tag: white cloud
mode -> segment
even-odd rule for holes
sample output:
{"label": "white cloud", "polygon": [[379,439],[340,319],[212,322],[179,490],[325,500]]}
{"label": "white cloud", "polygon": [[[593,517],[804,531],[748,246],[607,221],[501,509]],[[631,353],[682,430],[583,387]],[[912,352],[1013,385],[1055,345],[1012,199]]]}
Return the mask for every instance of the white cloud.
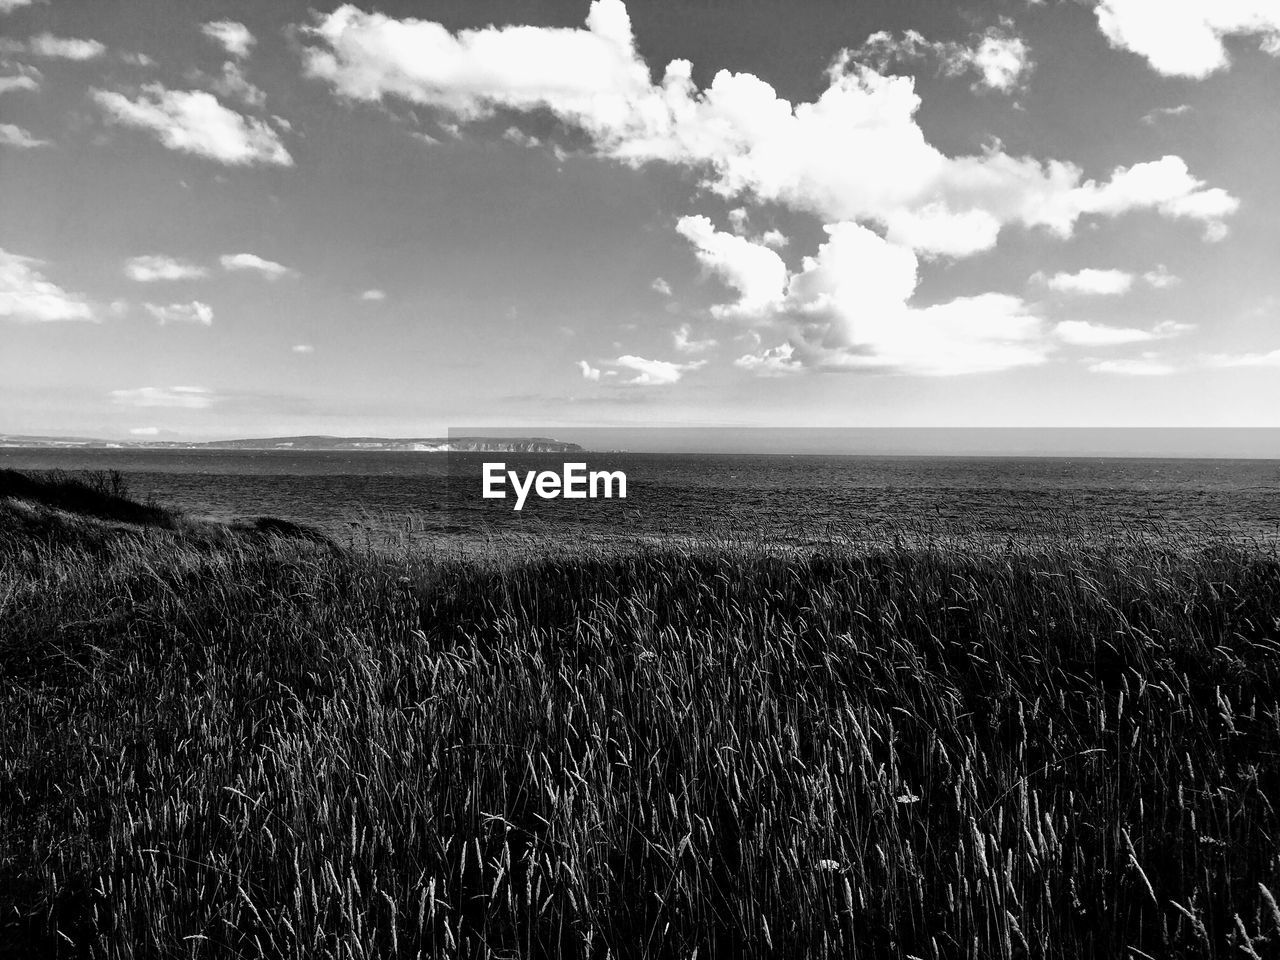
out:
{"label": "white cloud", "polygon": [[39,139],[23,128],[13,124],[0,123],[0,145],[10,146],[22,149],[28,149],[42,147],[51,145],[51,141]]}
{"label": "white cloud", "polygon": [[716,346],[718,341],[709,338],[700,340],[692,338],[689,325],[685,324],[673,332],[673,341],[676,350],[683,353],[694,353],[703,352]]}
{"label": "white cloud", "polygon": [[1110,296],[1124,294],[1132,288],[1134,278],[1132,274],[1122,270],[1086,268],[1074,273],[1060,272],[1049,277],[1044,281],[1051,290],[1065,293],[1087,295]]}
{"label": "white cloud", "polygon": [[1210,356],[1206,361],[1209,366],[1221,368],[1280,368],[1280,348],[1266,353],[1226,354],[1218,354]]}
{"label": "white cloud", "polygon": [[159,434],[159,428],[152,426],[142,427],[131,428],[129,431],[130,434],[136,436],[155,436]]}
{"label": "white cloud", "polygon": [[1093,361],[1087,368],[1090,372],[1132,376],[1159,376],[1171,374],[1178,370],[1175,366],[1152,355],[1147,355],[1140,358]]}
{"label": "white cloud", "polygon": [[622,355],[612,362],[614,366],[634,371],[636,375],[622,382],[630,385],[647,386],[657,386],[673,384],[679,381],[685,372],[694,371],[706,365],[705,360],[680,363],[658,360],[652,360],[632,355]]}
{"label": "white cloud", "polygon": [[0,94],[21,90],[32,91],[38,89],[39,84],[35,74],[25,72],[17,75],[0,77]]}
{"label": "white cloud", "polygon": [[221,266],[227,271],[254,271],[259,273],[269,280],[276,280],[286,276],[297,276],[296,271],[276,262],[264,259],[256,255],[248,253],[240,253],[231,255],[224,255],[220,257]]}
{"label": "white cloud", "polygon": [[117,404],[138,407],[170,407],[192,409],[202,409],[210,407],[218,398],[206,388],[191,386],[160,387],[145,386],[137,388],[113,390],[109,393]]}
{"label": "white cloud", "polygon": [[[1205,188],[1176,156],[1115,171],[1110,181],[1085,180],[1082,169],[1066,162],[1011,156],[995,145],[977,155],[949,157],[928,142],[915,118],[920,102],[910,77],[883,76],[844,53],[829,69],[827,88],[812,102],[791,104],[756,76],[720,70],[706,89],[696,89],[688,61],[672,61],[656,84],[635,49],[628,14],[621,0],[594,0],[584,29],[495,27],[452,33],[439,23],[414,19],[399,20],[345,5],[304,28],[306,71],[330,84],[344,98],[376,102],[388,97],[434,107],[462,121],[480,119],[499,109],[530,112],[544,110],[586,133],[598,154],[634,166],[659,161],[699,171],[707,187],[725,197],[777,203],[822,217],[827,222],[856,221],[882,224],[892,240],[926,253],[962,256],[991,248],[1002,228],[1013,223],[1069,236],[1082,215],[1116,216],[1129,210],[1153,209],[1165,216],[1200,219],[1213,234],[1237,202],[1223,191]],[[997,72],[1000,59],[994,51],[989,62]]]}
{"label": "white cloud", "polygon": [[1054,334],[1065,343],[1078,346],[1100,347],[1150,341],[1178,335],[1194,329],[1194,325],[1169,321],[1162,321],[1149,330],[1108,326],[1087,321],[1072,320],[1060,322],[1054,328]]}
{"label": "white cloud", "polygon": [[223,65],[222,74],[213,81],[213,89],[221,95],[239,100],[247,105],[256,109],[263,109],[266,104],[266,93],[248,80],[245,76],[239,64],[234,61],[226,61]]}
{"label": "white cloud", "polygon": [[30,38],[25,45],[26,50],[34,55],[55,59],[62,59],[76,61],[85,61],[101,57],[106,51],[105,45],[95,40],[58,37],[46,32]]}
{"label": "white cloud", "polygon": [[256,41],[250,30],[242,23],[224,20],[204,23],[200,29],[204,35],[222,46],[228,54],[238,58],[247,56]]}
{"label": "white cloud", "polygon": [[8,14],[18,9],[32,4],[36,0],[0,0],[0,14]]}
{"label": "white cloud", "polygon": [[91,95],[112,121],[150,131],[169,149],[193,154],[230,165],[251,165],[255,164],[292,166],[292,158],[271,127],[260,120],[244,116],[223,106],[212,94],[202,91],[173,91],[155,83],[145,85],[139,98],[134,101],[118,93],[94,89]]}
{"label": "white cloud", "polygon": [[592,366],[585,360],[579,360],[577,364],[584,379],[590,381],[599,381],[601,376],[601,370]]}
{"label": "white cloud", "polygon": [[1173,107],[1169,107],[1157,108],[1150,111],[1141,118],[1142,122],[1147,124],[1152,125],[1162,118],[1180,116],[1192,111],[1193,108],[1187,104],[1181,104]]}
{"label": "white cloud", "polygon": [[300,354],[310,354],[314,352],[314,347],[309,344],[297,344],[291,347],[291,351]]}
{"label": "white cloud", "polygon": [[199,301],[192,301],[188,303],[174,303],[167,305],[161,305],[149,303],[144,304],[144,308],[161,324],[172,323],[194,323],[205,326],[211,326],[214,316],[212,308],[206,303]]}
{"label": "white cloud", "polygon": [[1095,9],[1099,27],[1113,47],[1128,50],[1145,58],[1153,69],[1166,76],[1180,76],[1200,79],[1229,66],[1229,55],[1223,43],[1224,36],[1249,36],[1258,38],[1261,48],[1273,56],[1280,55],[1280,6],[1273,0],[1102,0]]}
{"label": "white cloud", "polygon": [[794,349],[788,342],[755,354],[747,354],[735,359],[734,366],[757,373],[762,376],[779,376],[803,370],[803,365],[793,357]]}
{"label": "white cloud", "polygon": [[[827,238],[814,256],[805,257],[800,270],[783,278],[779,294],[761,311],[753,313],[730,308],[717,311],[748,323],[787,331],[789,354],[761,354],[761,366],[768,362],[775,369],[785,364],[828,369],[879,369],[933,375],[987,372],[1043,362],[1053,345],[1044,336],[1041,320],[1019,298],[994,292],[921,307],[910,304],[918,283],[918,258],[911,249],[893,244],[861,224],[848,222],[826,226]],[[742,238],[719,234],[745,243]]]}
{"label": "white cloud", "polygon": [[360,294],[359,299],[363,301],[382,301],[386,299],[386,293],[379,289],[369,289]]}
{"label": "white cloud", "polygon": [[1011,24],[1005,23],[972,38],[970,43],[928,41],[918,31],[908,30],[898,39],[886,30],[872,34],[853,56],[872,65],[883,74],[894,61],[916,61],[931,60],[937,63],[939,70],[949,76],[958,76],[970,73],[976,74],[975,87],[983,87],[1007,93],[1017,89],[1034,68],[1026,42],[1011,32]]}
{"label": "white cloud", "polygon": [[1143,280],[1149,285],[1158,289],[1163,289],[1178,285],[1182,281],[1179,277],[1169,272],[1164,265],[1160,264],[1155,269],[1143,273]]}
{"label": "white cloud", "polygon": [[0,318],[22,322],[81,321],[95,321],[94,309],[82,295],[69,292],[44,277],[39,268],[44,265],[43,261],[13,253],[0,248]]}
{"label": "white cloud", "polygon": [[663,277],[658,277],[650,282],[650,288],[654,291],[664,296],[670,297],[672,294],[672,289],[669,283]]}
{"label": "white cloud", "polygon": [[125,262],[124,272],[130,279],[140,282],[171,281],[203,278],[208,275],[208,270],[188,261],[159,254],[135,256]]}
{"label": "white cloud", "polygon": [[703,216],[684,216],[678,222],[675,229],[695,246],[697,259],[707,268],[740,294],[736,304],[715,306],[712,311],[719,316],[750,316],[762,314],[777,306],[783,295],[787,278],[787,266],[775,251],[736,235],[717,231],[709,219]]}

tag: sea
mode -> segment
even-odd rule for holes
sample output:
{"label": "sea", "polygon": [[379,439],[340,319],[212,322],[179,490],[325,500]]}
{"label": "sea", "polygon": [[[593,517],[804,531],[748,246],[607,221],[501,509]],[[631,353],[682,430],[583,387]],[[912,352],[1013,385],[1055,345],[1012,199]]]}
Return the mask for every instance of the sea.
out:
{"label": "sea", "polygon": [[[605,453],[563,454],[0,448],[0,469],[120,472],[133,496],[180,509],[193,517],[224,521],[271,516],[314,527],[339,542],[390,549],[429,545],[523,542],[563,544],[684,541],[752,541],[773,544],[938,539],[1018,544],[1074,538],[1171,537],[1190,544],[1229,536],[1274,545],[1280,541],[1280,464],[1278,460]],[[501,460],[509,471],[560,471],[565,459],[585,461],[590,470],[624,471],[627,478],[627,499],[543,500],[531,495],[521,511],[512,510],[515,501],[481,497],[483,463]]]}

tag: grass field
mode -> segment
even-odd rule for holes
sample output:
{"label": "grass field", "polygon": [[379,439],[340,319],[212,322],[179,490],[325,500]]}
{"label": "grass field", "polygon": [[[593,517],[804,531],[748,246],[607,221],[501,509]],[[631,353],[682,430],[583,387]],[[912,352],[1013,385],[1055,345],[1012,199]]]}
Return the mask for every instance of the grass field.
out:
{"label": "grass field", "polygon": [[108,481],[0,477],[0,955],[88,957],[1272,957],[1280,947],[1280,560],[1248,544],[1137,539],[1036,548],[924,545],[778,551],[762,546],[391,556],[333,546],[285,523],[215,529],[133,501]]}

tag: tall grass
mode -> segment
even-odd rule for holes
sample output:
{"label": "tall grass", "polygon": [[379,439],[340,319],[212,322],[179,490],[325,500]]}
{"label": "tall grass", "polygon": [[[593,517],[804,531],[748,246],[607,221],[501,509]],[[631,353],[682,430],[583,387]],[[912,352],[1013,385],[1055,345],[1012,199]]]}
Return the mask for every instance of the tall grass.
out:
{"label": "tall grass", "polygon": [[0,955],[120,957],[1266,957],[1280,945],[1280,816],[1280,561],[1256,548],[1149,541],[1037,548],[929,545],[779,551],[739,546],[473,557],[382,555],[278,538],[215,537],[151,529],[83,548],[72,539],[0,535]]}

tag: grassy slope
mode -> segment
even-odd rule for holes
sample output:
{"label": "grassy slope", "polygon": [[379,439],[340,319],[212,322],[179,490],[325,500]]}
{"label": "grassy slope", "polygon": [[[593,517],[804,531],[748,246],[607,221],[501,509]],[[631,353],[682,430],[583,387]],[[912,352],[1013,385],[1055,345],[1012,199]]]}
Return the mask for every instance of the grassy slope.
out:
{"label": "grassy slope", "polygon": [[650,956],[1077,957],[1267,955],[1279,944],[1280,822],[1280,565],[1274,556],[1222,546],[1183,550],[1133,543],[1115,551],[1078,545],[1041,553],[916,548],[771,556],[764,550],[509,558],[500,562],[380,558],[284,537],[193,528],[176,518],[139,527],[83,502],[73,516],[29,493],[23,505],[0,498],[0,944],[39,955],[146,956]]}

